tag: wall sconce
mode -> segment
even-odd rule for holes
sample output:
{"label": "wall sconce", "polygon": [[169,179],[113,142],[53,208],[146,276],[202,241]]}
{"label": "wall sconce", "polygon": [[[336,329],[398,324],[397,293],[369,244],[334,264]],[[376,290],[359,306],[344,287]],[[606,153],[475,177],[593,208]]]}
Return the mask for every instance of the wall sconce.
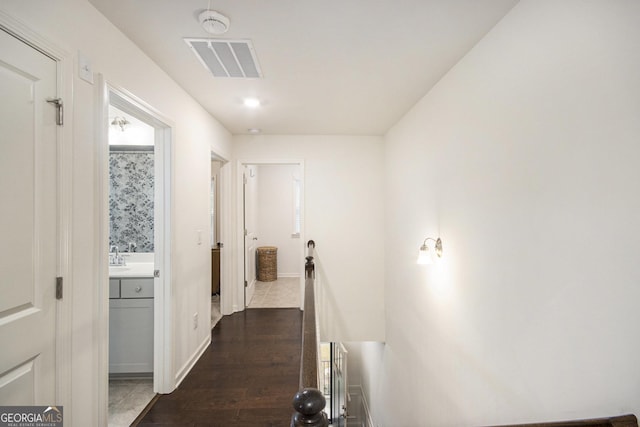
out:
{"label": "wall sconce", "polygon": [[[440,238],[435,239],[431,238],[426,238],[423,243],[419,249],[419,253],[417,261],[417,264],[425,265],[433,263],[435,256],[438,259],[442,258],[443,249],[442,242]],[[431,241],[436,242],[431,250],[428,245],[427,246],[427,241]]]}
{"label": "wall sconce", "polygon": [[125,127],[131,123],[124,117],[116,116],[111,123],[111,125],[117,128],[119,127],[122,132],[126,131],[125,130]]}

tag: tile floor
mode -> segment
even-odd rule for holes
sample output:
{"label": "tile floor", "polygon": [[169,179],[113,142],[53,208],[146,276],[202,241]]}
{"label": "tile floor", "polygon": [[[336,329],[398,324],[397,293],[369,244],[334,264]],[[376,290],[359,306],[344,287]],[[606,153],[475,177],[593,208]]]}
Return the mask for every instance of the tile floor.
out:
{"label": "tile floor", "polygon": [[211,329],[213,329],[217,323],[222,317],[220,306],[220,295],[218,294],[216,295],[212,295],[211,300]]}
{"label": "tile floor", "polygon": [[151,400],[156,395],[153,392],[153,382],[152,378],[141,378],[137,379],[111,379],[109,382],[109,390],[108,427],[129,427],[135,419]]}
{"label": "tile floor", "polygon": [[252,299],[249,303],[248,308],[291,308],[300,306],[300,278],[278,278],[277,280],[269,282],[256,281],[256,289]]}

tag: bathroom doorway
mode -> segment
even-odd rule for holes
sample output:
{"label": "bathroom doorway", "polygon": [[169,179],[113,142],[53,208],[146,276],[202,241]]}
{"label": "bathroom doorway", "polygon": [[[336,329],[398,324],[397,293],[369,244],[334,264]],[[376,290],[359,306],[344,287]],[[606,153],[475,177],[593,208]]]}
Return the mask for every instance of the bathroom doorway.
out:
{"label": "bathroom doorway", "polygon": [[154,266],[155,217],[154,212],[155,190],[155,128],[110,103],[109,115],[109,273],[109,426],[129,425],[154,396],[153,390]]}
{"label": "bathroom doorway", "polygon": [[99,291],[102,341],[100,347],[103,384],[100,391],[100,399],[105,413],[99,416],[110,425],[129,425],[156,393],[169,393],[176,387],[170,373],[170,327],[167,323],[171,313],[170,271],[171,141],[172,130],[169,122],[149,106],[123,90],[108,86],[100,76],[99,83],[105,89],[100,109],[103,118],[100,138],[103,142],[100,179],[103,196],[101,245],[103,277]]}
{"label": "bathroom doorway", "polygon": [[301,307],[304,287],[304,175],[304,165],[302,160],[290,160],[288,161],[242,161],[238,163],[238,176],[240,200],[238,224],[242,227],[238,243],[239,259],[244,260],[238,275],[242,280],[241,287],[244,300],[243,308],[262,308]]}

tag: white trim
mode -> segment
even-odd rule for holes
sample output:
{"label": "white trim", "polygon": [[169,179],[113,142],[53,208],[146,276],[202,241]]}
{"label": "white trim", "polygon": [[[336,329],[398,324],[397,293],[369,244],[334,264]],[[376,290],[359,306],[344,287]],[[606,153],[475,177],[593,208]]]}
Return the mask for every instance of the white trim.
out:
{"label": "white trim", "polygon": [[173,157],[173,126],[169,128],[156,129],[155,153],[156,175],[155,183],[161,191],[157,192],[155,215],[156,217],[155,223],[164,225],[162,232],[156,234],[156,239],[154,243],[155,265],[161,267],[160,277],[154,279],[156,289],[160,289],[154,302],[154,391],[167,394],[173,391],[177,385],[171,380],[173,369],[173,326],[172,274],[171,255],[173,251],[172,227],[173,209],[172,197],[173,189],[173,175],[172,171]]}
{"label": "white trim", "polygon": [[361,385],[358,384],[354,385],[349,385],[349,394],[356,394],[360,397],[362,404],[363,413],[363,417],[366,422],[365,426],[370,427],[375,426],[371,414],[366,396],[363,389]]}
{"label": "white trim", "polygon": [[183,380],[203,354],[211,343],[211,334],[207,334],[205,340],[201,343],[193,354],[188,360],[180,369],[177,373],[174,379],[175,387],[178,387]]}
{"label": "white trim", "polygon": [[291,238],[300,238],[300,231],[301,227],[300,218],[298,214],[297,208],[302,206],[302,189],[300,180],[300,176],[294,174],[292,177],[292,200],[293,202],[291,207],[292,211],[292,229]]}
{"label": "white trim", "polygon": [[0,10],[0,29],[21,40],[56,61],[57,73],[57,86],[58,96],[63,99],[65,109],[64,126],[57,127],[57,161],[58,243],[57,275],[64,278],[64,299],[57,301],[56,320],[56,389],[56,404],[64,406],[67,413],[72,414],[72,339],[73,321],[72,317],[73,277],[70,262],[72,258],[72,185],[73,141],[73,93],[72,89],[73,67],[73,58],[71,54],[32,30],[29,26]]}
{"label": "white trim", "polygon": [[220,241],[224,244],[220,253],[221,259],[221,283],[220,287],[221,303],[221,315],[228,315],[238,311],[237,307],[234,303],[233,286],[235,282],[234,277],[234,257],[232,256],[234,248],[234,230],[232,224],[232,190],[232,162],[225,161],[218,173],[219,197]]}
{"label": "white trim", "polygon": [[299,278],[301,277],[299,273],[278,273],[277,276],[278,280],[280,278]]}
{"label": "white trim", "polygon": [[108,389],[108,313],[109,309],[108,290],[108,108],[110,103],[155,128],[155,181],[160,191],[156,191],[154,222],[163,226],[156,228],[154,247],[154,263],[160,271],[160,277],[154,279],[154,376],[154,391],[160,393],[169,393],[175,389],[173,370],[173,331],[172,322],[173,302],[171,296],[172,273],[171,269],[173,204],[172,200],[173,178],[171,167],[173,160],[173,136],[174,123],[149,105],[126,90],[106,82],[102,76],[98,76],[96,126],[99,145],[96,161],[96,186],[99,236],[96,249],[97,293],[99,320],[96,346],[99,350],[98,363],[100,398],[98,405],[101,415],[98,425],[107,425]]}
{"label": "white trim", "polygon": [[[106,425],[108,421],[108,352],[109,334],[108,330],[109,312],[108,268],[106,260],[108,256],[108,226],[103,225],[103,212],[108,210],[108,167],[103,166],[108,162],[108,146],[104,143],[99,143],[96,148],[94,159],[95,187],[94,191],[96,203],[95,209],[97,213],[98,225],[94,230],[94,241],[97,249],[94,253],[94,269],[96,277],[95,281],[96,285],[94,293],[94,309],[96,314],[94,326],[94,357],[98,379],[97,387],[96,408],[97,425]],[[99,74],[94,78],[95,86],[96,105],[95,112],[95,133],[96,141],[102,142],[108,139],[108,125],[104,117],[108,115],[108,89],[103,76]]]}
{"label": "white trim", "polygon": [[306,254],[305,225],[305,215],[304,211],[305,203],[305,168],[304,159],[241,159],[236,161],[236,270],[235,288],[231,290],[234,298],[233,305],[233,312],[244,310],[244,256],[243,201],[243,165],[298,165],[300,169],[301,201],[301,211],[300,218],[301,230],[299,243],[300,247],[299,267],[300,287],[300,309],[302,310],[304,306],[304,262]]}

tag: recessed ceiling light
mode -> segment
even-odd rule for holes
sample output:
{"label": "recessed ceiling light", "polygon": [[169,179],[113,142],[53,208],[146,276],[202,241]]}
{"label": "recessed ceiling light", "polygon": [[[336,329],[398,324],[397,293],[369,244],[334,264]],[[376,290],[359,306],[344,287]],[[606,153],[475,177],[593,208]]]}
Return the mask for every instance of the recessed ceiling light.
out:
{"label": "recessed ceiling light", "polygon": [[257,128],[251,128],[247,129],[248,132],[252,134],[258,134],[262,132],[261,129]]}
{"label": "recessed ceiling light", "polygon": [[256,98],[245,98],[243,102],[244,106],[248,108],[258,108],[261,104],[260,100]]}

